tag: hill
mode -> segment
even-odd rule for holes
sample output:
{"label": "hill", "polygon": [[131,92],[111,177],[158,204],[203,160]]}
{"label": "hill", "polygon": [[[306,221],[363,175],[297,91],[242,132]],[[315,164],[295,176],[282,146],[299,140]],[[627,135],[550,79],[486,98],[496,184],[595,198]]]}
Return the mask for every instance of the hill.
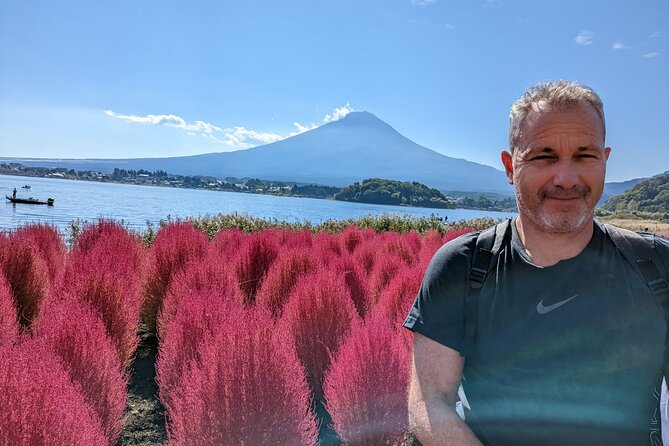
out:
{"label": "hill", "polygon": [[18,162],[26,166],[63,167],[76,170],[93,170],[110,173],[114,168],[153,171],[161,170],[172,174],[210,176],[222,179],[226,177],[252,177],[270,180],[310,183],[341,187],[369,178],[386,178],[401,181],[416,181],[443,191],[491,192],[509,196],[513,193],[503,172],[489,166],[446,156],[419,145],[400,134],[388,124],[368,112],[354,112],[337,121],[331,122],[315,129],[277,142],[244,150],[171,158],[61,160],[14,158],[2,158],[0,162]]}
{"label": "hill", "polygon": [[375,178],[363,180],[361,183],[355,183],[340,190],[334,197],[334,200],[381,204],[439,208],[455,208],[455,202],[446,198],[442,193],[435,189],[431,189],[423,184],[416,182],[404,182]]}
{"label": "hill", "polygon": [[648,178],[638,178],[620,182],[611,182],[605,183],[603,193],[597,205],[599,208],[611,197],[622,193],[634,186],[640,182],[645,180]]}
{"label": "hill", "polygon": [[621,194],[612,197],[607,200],[602,207],[608,211],[623,214],[627,213],[636,214],[641,213],[648,214],[652,214],[651,218],[669,218],[669,171],[645,180],[638,183],[634,186]]}

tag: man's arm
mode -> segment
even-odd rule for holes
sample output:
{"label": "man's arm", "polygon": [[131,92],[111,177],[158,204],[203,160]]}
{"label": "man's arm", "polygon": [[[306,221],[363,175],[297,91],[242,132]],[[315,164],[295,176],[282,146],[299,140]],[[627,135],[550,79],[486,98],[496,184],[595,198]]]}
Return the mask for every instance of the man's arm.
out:
{"label": "man's arm", "polygon": [[457,399],[457,392],[461,381],[464,363],[464,358],[460,356],[459,352],[430,339],[418,333],[414,333],[414,347],[409,394],[409,426],[410,430],[424,446],[442,445],[477,446],[482,445],[469,428],[456,413],[455,406]]}

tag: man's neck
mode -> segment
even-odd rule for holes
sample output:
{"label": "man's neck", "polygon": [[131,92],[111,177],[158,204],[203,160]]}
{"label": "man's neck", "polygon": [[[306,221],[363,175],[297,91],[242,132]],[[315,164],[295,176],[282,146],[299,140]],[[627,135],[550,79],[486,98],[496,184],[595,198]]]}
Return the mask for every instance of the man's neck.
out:
{"label": "man's neck", "polygon": [[593,221],[591,220],[580,229],[576,231],[564,234],[547,233],[542,231],[527,219],[523,219],[520,215],[515,219],[515,223],[521,243],[533,264],[544,267],[553,265],[563,260],[575,257],[583,251],[590,241],[593,235]]}

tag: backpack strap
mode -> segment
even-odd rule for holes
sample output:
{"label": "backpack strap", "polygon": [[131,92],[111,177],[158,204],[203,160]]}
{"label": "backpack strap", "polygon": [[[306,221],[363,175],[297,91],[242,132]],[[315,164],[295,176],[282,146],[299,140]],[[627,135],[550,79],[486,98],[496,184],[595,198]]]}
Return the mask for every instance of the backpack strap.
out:
{"label": "backpack strap", "polygon": [[667,300],[669,300],[669,284],[667,281],[667,272],[664,263],[659,257],[655,248],[655,236],[648,233],[641,234],[631,231],[605,224],[603,225],[605,230],[614,243],[616,247],[627,261],[633,266],[642,277],[652,293],[658,300],[665,310],[669,310],[667,307]]}
{"label": "backpack strap", "polygon": [[503,243],[510,226],[510,221],[508,219],[500,223],[481,232],[476,239],[476,244],[471,259],[470,268],[467,277],[467,293],[465,299],[465,337],[461,349],[461,355],[466,357],[473,353],[478,319],[478,301],[482,287],[490,271],[494,266]]}
{"label": "backpack strap", "polygon": [[[664,310],[665,319],[669,325],[669,286],[666,267],[655,248],[655,236],[647,233],[641,234],[604,224],[603,227],[622,255],[635,269],[641,276],[653,295]],[[663,375],[669,378],[669,326],[665,338],[665,347],[663,369]]]}

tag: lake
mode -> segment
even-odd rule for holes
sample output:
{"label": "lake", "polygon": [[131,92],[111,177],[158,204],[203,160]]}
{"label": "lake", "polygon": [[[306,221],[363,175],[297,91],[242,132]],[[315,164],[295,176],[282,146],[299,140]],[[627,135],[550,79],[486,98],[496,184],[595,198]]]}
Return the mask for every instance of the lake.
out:
{"label": "lake", "polygon": [[[246,193],[226,192],[70,180],[0,175],[0,191],[11,197],[13,188],[17,187],[17,197],[33,197],[43,200],[54,198],[55,206],[14,204],[7,201],[0,214],[0,229],[11,229],[33,222],[44,222],[53,224],[64,231],[74,219],[93,221],[101,217],[121,220],[131,228],[144,229],[147,221],[157,224],[160,220],[210,215],[234,213],[245,214],[259,218],[276,219],[291,222],[309,222],[316,224],[328,219],[345,219],[385,213],[425,217],[435,214],[453,221],[483,217],[502,218],[513,217],[513,213],[458,209],[440,209],[418,208],[345,202],[330,200],[276,196]],[[32,189],[21,189],[24,184],[32,185]]]}

